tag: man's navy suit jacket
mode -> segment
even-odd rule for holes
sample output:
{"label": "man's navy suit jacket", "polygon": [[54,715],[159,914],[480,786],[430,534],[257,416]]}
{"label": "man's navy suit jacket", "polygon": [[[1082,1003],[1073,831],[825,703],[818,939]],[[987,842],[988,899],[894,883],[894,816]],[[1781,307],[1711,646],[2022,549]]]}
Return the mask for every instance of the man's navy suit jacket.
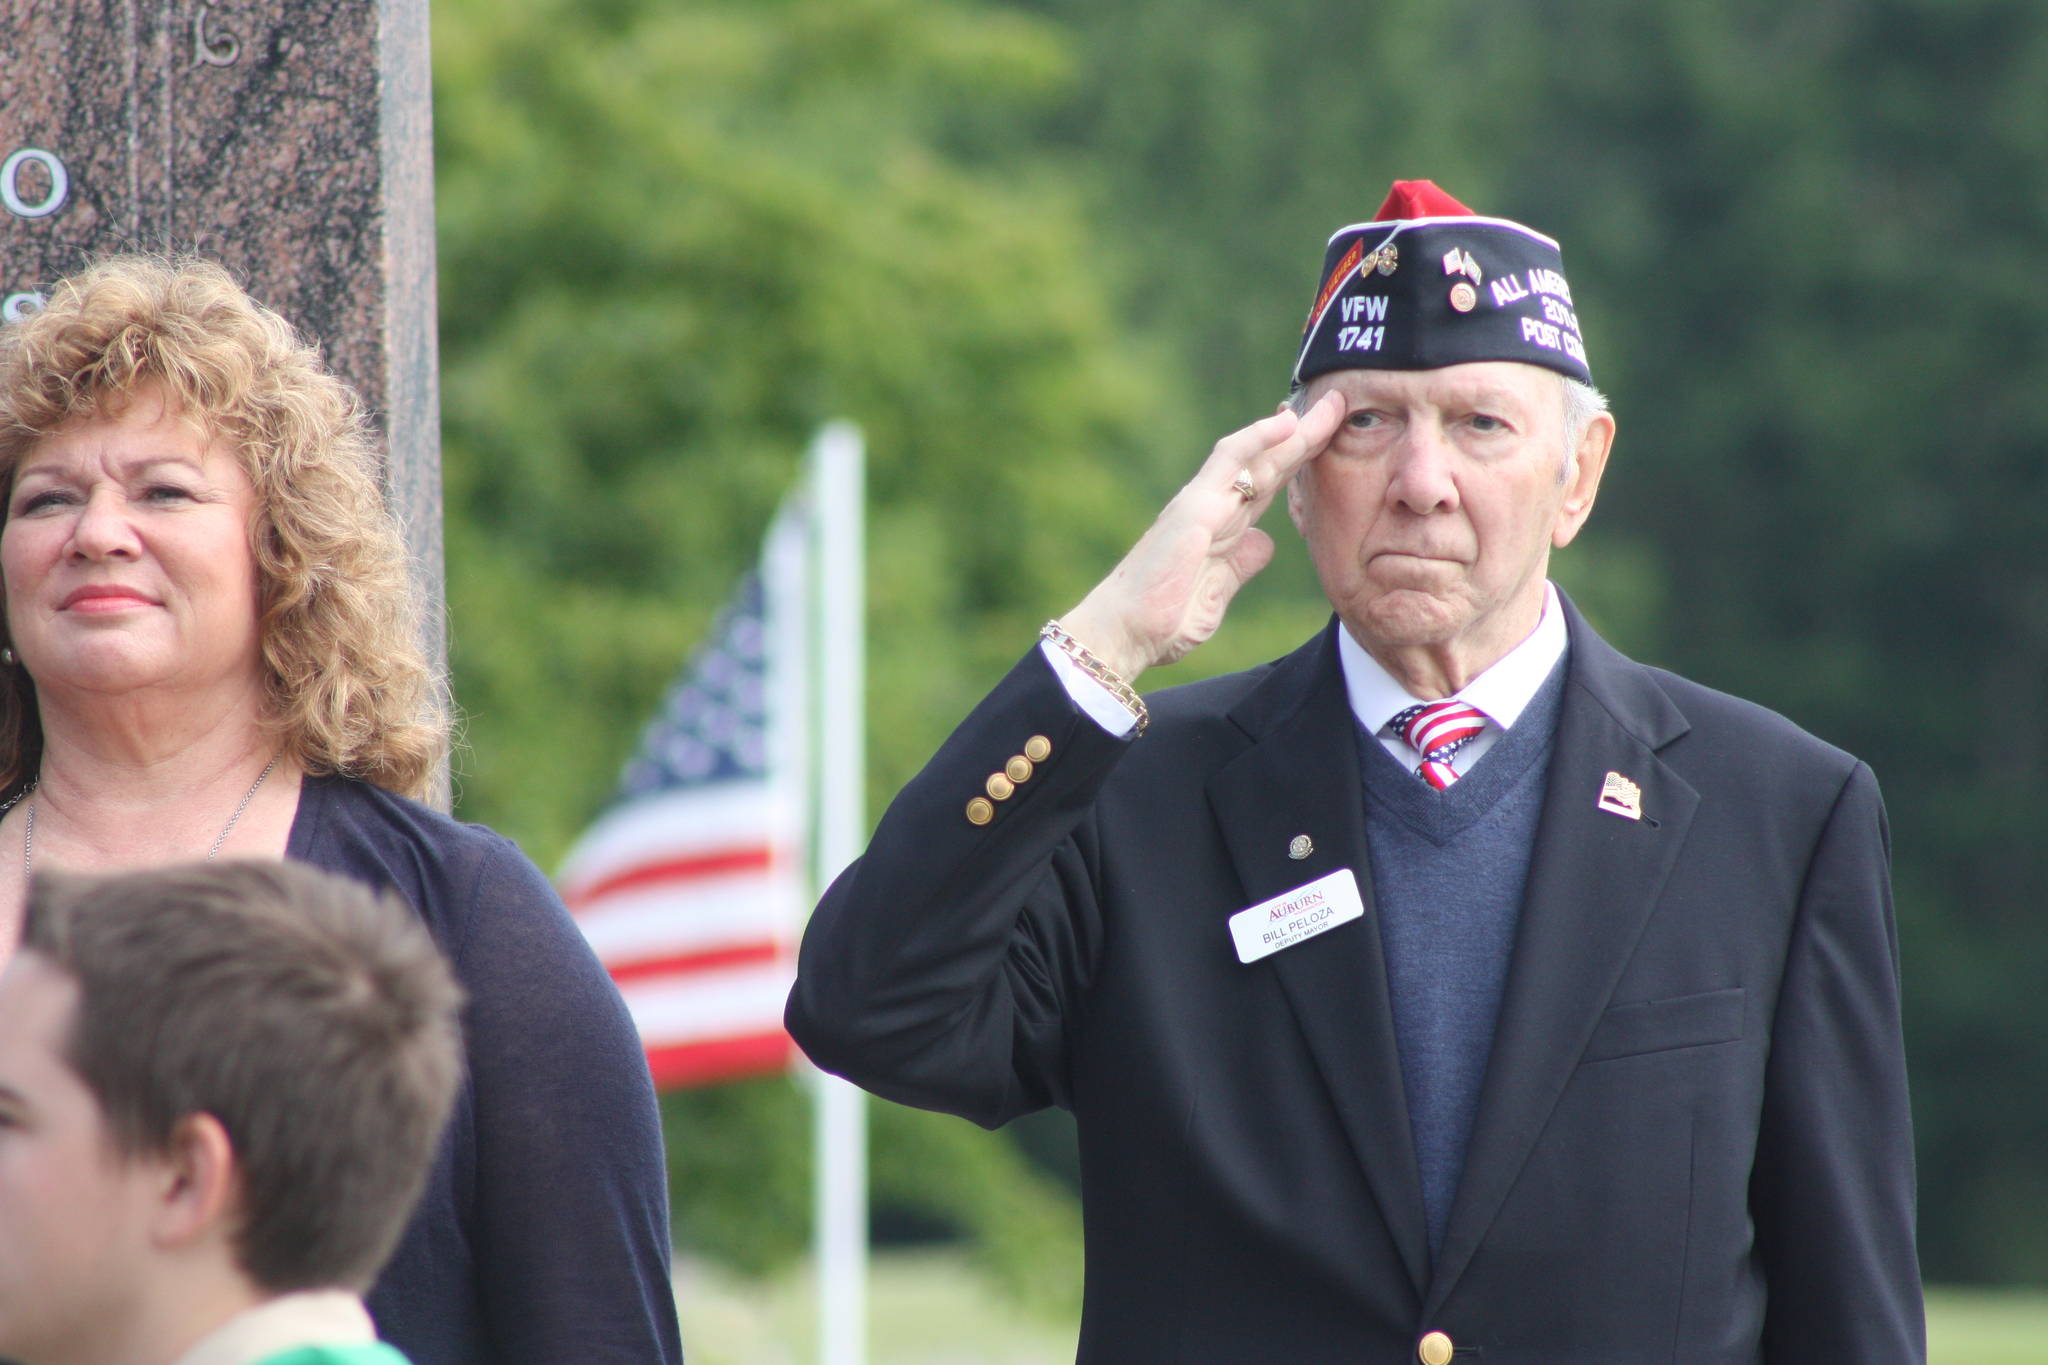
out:
{"label": "man's navy suit jacket", "polygon": [[[993,1125],[1051,1103],[1075,1112],[1081,1147],[1086,1257],[1082,1362],[1413,1362],[1423,1333],[1447,1332],[1463,1361],[1492,1365],[1783,1362],[1882,1365],[1925,1359],[1886,821],[1870,770],[1768,711],[1620,657],[1567,605],[1570,642],[1559,730],[1494,1045],[1441,1255],[1430,1255],[1368,867],[1355,733],[1331,630],[1273,665],[1157,694],[1147,734],[1115,739],[1079,712],[1036,650],[1019,663],[890,806],[866,854],[831,887],[807,930],[787,1023],[817,1064],[886,1097]],[[1346,867],[1358,878],[1365,916],[1246,966],[1232,950],[1231,913]],[[964,809],[1035,735],[1052,750],[982,826]],[[1640,820],[1597,807],[1608,773],[1640,786]]]}

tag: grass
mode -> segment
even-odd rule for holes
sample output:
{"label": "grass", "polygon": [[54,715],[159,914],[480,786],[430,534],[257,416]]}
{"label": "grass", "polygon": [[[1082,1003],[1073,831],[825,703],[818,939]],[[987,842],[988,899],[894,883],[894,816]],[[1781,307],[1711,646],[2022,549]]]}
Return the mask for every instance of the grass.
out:
{"label": "grass", "polygon": [[1930,1365],[2048,1365],[2048,1290],[1969,1290],[1949,1288],[1928,1290]]}
{"label": "grass", "polygon": [[[1073,1359],[1075,1324],[1032,1316],[1009,1303],[959,1254],[940,1251],[876,1254],[870,1273],[870,1360],[877,1365],[1065,1365]],[[694,1261],[679,1268],[677,1281],[685,1345],[692,1365],[812,1365],[817,1359],[813,1284],[805,1268],[765,1281],[746,1280]],[[2048,1290],[1970,1290],[1950,1288],[1928,1290],[1930,1365],[2048,1365]]]}
{"label": "grass", "polygon": [[[960,1254],[940,1251],[878,1253],[870,1262],[868,1359],[876,1365],[1069,1365],[1074,1356],[1075,1324],[1030,1315],[1006,1300]],[[677,1285],[684,1346],[691,1365],[810,1365],[817,1360],[814,1282],[807,1266],[764,1281],[743,1280],[704,1263],[690,1262],[678,1268]]]}

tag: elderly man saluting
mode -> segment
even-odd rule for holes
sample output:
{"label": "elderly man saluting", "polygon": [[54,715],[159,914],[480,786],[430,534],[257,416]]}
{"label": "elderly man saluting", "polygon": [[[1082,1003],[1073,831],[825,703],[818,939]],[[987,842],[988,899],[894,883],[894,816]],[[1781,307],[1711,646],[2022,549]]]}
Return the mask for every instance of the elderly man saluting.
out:
{"label": "elderly man saluting", "polygon": [[[1051,1103],[1076,1113],[1088,1258],[1079,1358],[1087,1362],[1831,1363],[1881,1365],[1925,1359],[1886,820],[1870,770],[1766,710],[1622,658],[1545,578],[1591,512],[1615,427],[1591,381],[1556,243],[1524,226],[1476,215],[1428,182],[1399,182],[1376,219],[1334,235],[1296,361],[1292,408],[1226,437],[1123,562],[1000,683],[890,806],[867,853],[826,894],[807,933],[787,1021],[814,1060],[883,1096],[993,1125]],[[1254,524],[1282,490],[1336,614],[1329,628],[1276,663],[1140,699],[1129,684],[1206,640],[1274,545]]]}

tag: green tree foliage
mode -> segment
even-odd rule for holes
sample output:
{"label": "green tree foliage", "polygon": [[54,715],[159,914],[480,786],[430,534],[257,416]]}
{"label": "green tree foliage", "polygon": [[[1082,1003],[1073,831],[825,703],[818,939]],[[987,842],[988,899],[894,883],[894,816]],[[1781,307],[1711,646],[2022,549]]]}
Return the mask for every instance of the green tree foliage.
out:
{"label": "green tree foliage", "polygon": [[859,421],[870,441],[875,791],[901,785],[932,733],[925,717],[962,712],[996,663],[1016,656],[1043,614],[1077,596],[1145,507],[1124,490],[1155,450],[1140,415],[1157,408],[1155,374],[1119,339],[1073,197],[1026,159],[986,168],[961,163],[935,144],[952,108],[1042,102],[1067,80],[1067,51],[1046,25],[971,6],[925,0],[693,5],[446,0],[435,10],[449,561],[456,672],[472,745],[460,773],[463,808],[518,830],[543,860],[557,854],[608,794],[632,733],[747,563],[816,426],[834,416]]}
{"label": "green tree foliage", "polygon": [[[1008,1141],[957,1120],[873,1100],[870,1104],[870,1191],[879,1235],[964,1237],[971,1240],[981,1264],[1022,1303],[1071,1316],[1078,1305],[1080,1270],[1077,1210],[1071,1192],[1056,1179],[1020,1157]],[[784,1078],[764,1078],[662,1096],[678,1245],[746,1272],[763,1275],[780,1268],[808,1248],[812,1214],[812,1117],[809,1097]]]}
{"label": "green tree foliage", "polygon": [[[1543,89],[1558,118],[1582,125],[1629,114],[1663,136],[1586,148],[1556,184],[1561,204],[1633,198],[1634,228],[1596,211],[1574,214],[1598,262],[1629,407],[1633,460],[1608,512],[1651,539],[1675,605],[1644,643],[1679,668],[1777,707],[1873,763],[1891,806],[1921,1155],[1923,1264],[1936,1279],[2048,1278],[2048,1003],[2035,985],[2048,967],[2040,916],[2048,747],[2035,701],[2048,678],[2048,562],[2040,524],[2048,474],[2037,389],[2048,344],[2048,299],[2025,284],[2048,222],[2040,169],[2048,155],[2048,118],[2039,99],[2048,52],[2048,17],[2035,5],[1923,2],[1860,7],[1739,5],[1639,15],[1623,30],[1638,71],[1624,80],[1609,62]],[[1607,25],[1587,9],[1555,31],[1563,43],[1595,43]]]}
{"label": "green tree foliage", "polygon": [[[1070,53],[1049,25],[975,5],[916,0],[672,6],[648,0],[445,0],[435,10],[448,550],[455,679],[470,742],[457,779],[462,813],[516,833],[545,866],[600,808],[656,699],[746,565],[820,422],[850,416],[870,438],[871,773],[878,799],[899,784],[1050,612],[1075,599],[1140,524],[1160,372],[1118,334],[1073,195],[1029,157],[975,165],[947,151],[942,132],[965,108],[1030,110],[1065,88]],[[786,1081],[672,1095],[665,1101],[679,1234],[688,1247],[760,1269],[800,1248],[807,1229],[808,1106]],[[978,1234],[994,1265],[1030,1293],[1074,1294],[1075,1215],[1008,1143],[950,1120],[877,1106],[876,1198]],[[1044,1287],[1047,1266],[1064,1267],[1064,1290]]]}

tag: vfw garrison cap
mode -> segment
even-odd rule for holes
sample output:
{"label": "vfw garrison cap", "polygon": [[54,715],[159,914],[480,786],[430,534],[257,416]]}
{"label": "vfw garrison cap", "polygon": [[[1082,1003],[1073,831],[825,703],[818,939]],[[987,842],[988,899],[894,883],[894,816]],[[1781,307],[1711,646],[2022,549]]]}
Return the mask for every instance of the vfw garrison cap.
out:
{"label": "vfw garrison cap", "polygon": [[1535,364],[1591,384],[1586,355],[1556,241],[1509,220],[1479,216],[1428,180],[1396,181],[1374,221],[1342,228],[1329,239],[1321,280],[1302,337],[1291,383],[1297,387],[1320,374],[1345,368],[1430,369],[1466,362],[1504,360]]}

